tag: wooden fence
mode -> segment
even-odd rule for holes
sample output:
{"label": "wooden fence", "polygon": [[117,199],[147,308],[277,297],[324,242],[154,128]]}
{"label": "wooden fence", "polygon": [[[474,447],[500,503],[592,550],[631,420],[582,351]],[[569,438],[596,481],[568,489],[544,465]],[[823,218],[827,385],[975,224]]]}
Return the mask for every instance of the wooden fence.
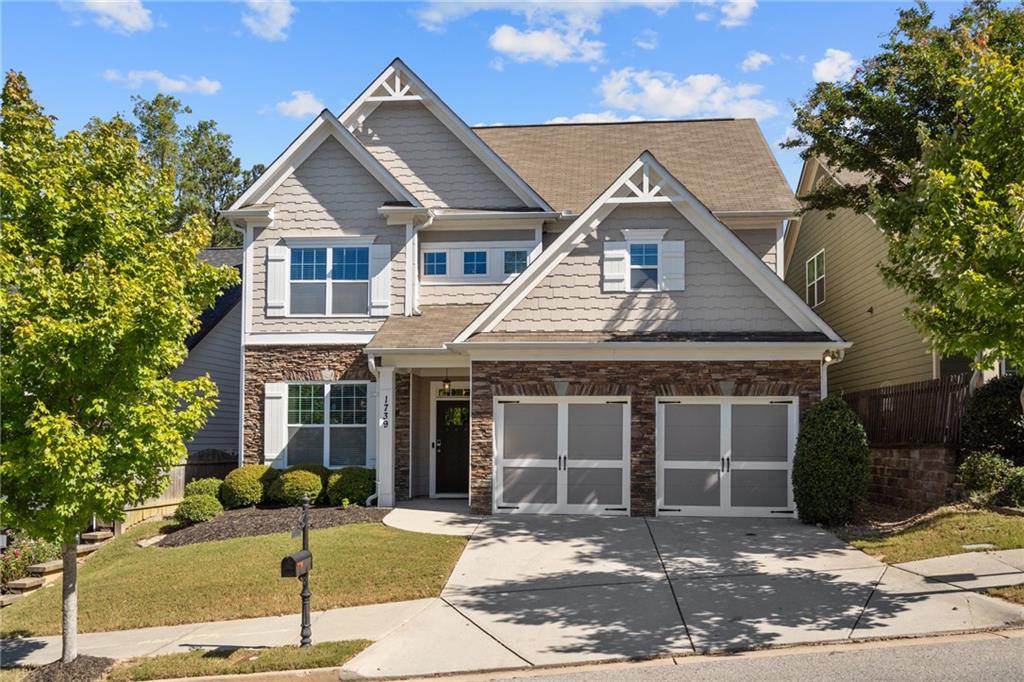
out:
{"label": "wooden fence", "polygon": [[141,504],[126,510],[125,520],[115,526],[115,531],[119,532],[147,519],[165,516],[172,513],[183,498],[185,485],[195,479],[211,477],[223,479],[227,473],[238,466],[237,457],[218,451],[205,451],[190,456],[189,460],[173,467],[168,474],[169,484],[162,494],[149,499]]}
{"label": "wooden fence", "polygon": [[961,441],[961,420],[965,404],[970,392],[971,372],[937,379],[848,393],[842,396],[856,413],[864,425],[871,447],[912,446],[958,446]]}

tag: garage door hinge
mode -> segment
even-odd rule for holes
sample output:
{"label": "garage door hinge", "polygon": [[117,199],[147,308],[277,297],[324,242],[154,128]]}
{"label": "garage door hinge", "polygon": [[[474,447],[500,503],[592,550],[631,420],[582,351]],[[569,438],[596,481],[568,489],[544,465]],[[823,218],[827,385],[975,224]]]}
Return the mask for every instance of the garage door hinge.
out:
{"label": "garage door hinge", "polygon": [[499,400],[498,403],[501,404],[519,404],[520,401],[516,400]]}
{"label": "garage door hinge", "polygon": [[770,510],[770,513],[775,514],[794,514],[794,510]]}

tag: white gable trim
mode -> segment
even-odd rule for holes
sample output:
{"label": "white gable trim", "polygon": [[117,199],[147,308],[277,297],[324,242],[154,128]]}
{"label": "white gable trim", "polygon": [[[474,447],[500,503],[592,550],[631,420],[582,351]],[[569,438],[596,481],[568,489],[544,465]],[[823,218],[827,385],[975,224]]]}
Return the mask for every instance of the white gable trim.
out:
{"label": "white gable trim", "polygon": [[[705,206],[661,165],[650,152],[645,151],[520,275],[468,326],[455,339],[456,343],[465,341],[475,333],[492,331],[525,297],[541,281],[622,202],[622,189],[627,187],[628,203],[643,203],[639,194],[654,202],[668,202],[735,265],[803,331],[820,331],[833,341],[842,341],[841,337],[815,313],[762,261],[734,234],[713,215]],[[647,179],[652,173],[658,177],[657,192],[636,192],[637,188],[631,179],[640,172]]]}
{"label": "white gable trim", "polygon": [[[340,114],[339,121],[349,132],[358,127],[381,102],[420,102],[477,157],[521,200],[529,206],[551,211],[551,207],[500,157],[435,93],[403,62],[397,58]],[[373,95],[380,89],[385,91],[386,95]]]}
{"label": "white gable trim", "polygon": [[264,203],[283,182],[329,137],[334,137],[395,199],[411,202],[416,208],[421,205],[413,196],[354,136],[351,132],[339,123],[332,113],[325,109],[310,124],[251,186],[232,204],[229,210],[235,211],[247,205]]}

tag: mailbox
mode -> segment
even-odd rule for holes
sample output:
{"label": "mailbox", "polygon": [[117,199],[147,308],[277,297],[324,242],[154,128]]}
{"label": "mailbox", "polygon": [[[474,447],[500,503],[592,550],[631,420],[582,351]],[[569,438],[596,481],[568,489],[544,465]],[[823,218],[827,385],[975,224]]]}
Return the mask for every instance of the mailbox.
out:
{"label": "mailbox", "polygon": [[281,577],[301,577],[309,573],[312,567],[312,554],[307,550],[301,550],[293,554],[284,557],[281,562]]}

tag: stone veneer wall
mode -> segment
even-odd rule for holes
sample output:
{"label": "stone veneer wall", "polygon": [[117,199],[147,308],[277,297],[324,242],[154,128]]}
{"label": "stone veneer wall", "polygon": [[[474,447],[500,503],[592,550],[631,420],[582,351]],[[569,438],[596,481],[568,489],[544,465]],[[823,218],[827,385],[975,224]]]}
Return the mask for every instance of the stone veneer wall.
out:
{"label": "stone veneer wall", "polygon": [[957,454],[955,448],[941,447],[896,447],[871,449],[871,479],[869,487],[869,499],[873,502],[913,510],[930,508],[946,503],[956,496],[956,466]]}
{"label": "stone veneer wall", "polygon": [[[493,398],[497,395],[558,395],[555,382],[567,382],[562,395],[631,396],[631,437],[630,474],[631,513],[635,516],[654,516],[656,495],[655,430],[655,399],[660,396],[696,395],[794,395],[798,396],[801,414],[820,398],[820,369],[818,361],[712,361],[708,362],[572,361],[483,361],[472,364],[471,467],[471,510],[488,515],[492,510],[493,451]],[[735,382],[732,387],[722,382]]]}
{"label": "stone veneer wall", "polygon": [[273,382],[294,381],[374,381],[361,346],[249,346],[245,350],[244,423],[244,462],[249,463],[259,463],[263,461],[264,445],[264,384]]}
{"label": "stone veneer wall", "polygon": [[395,375],[394,410],[394,473],[395,497],[396,501],[408,500],[410,496],[410,448],[411,426],[411,376],[408,372],[400,373],[396,371]]}

